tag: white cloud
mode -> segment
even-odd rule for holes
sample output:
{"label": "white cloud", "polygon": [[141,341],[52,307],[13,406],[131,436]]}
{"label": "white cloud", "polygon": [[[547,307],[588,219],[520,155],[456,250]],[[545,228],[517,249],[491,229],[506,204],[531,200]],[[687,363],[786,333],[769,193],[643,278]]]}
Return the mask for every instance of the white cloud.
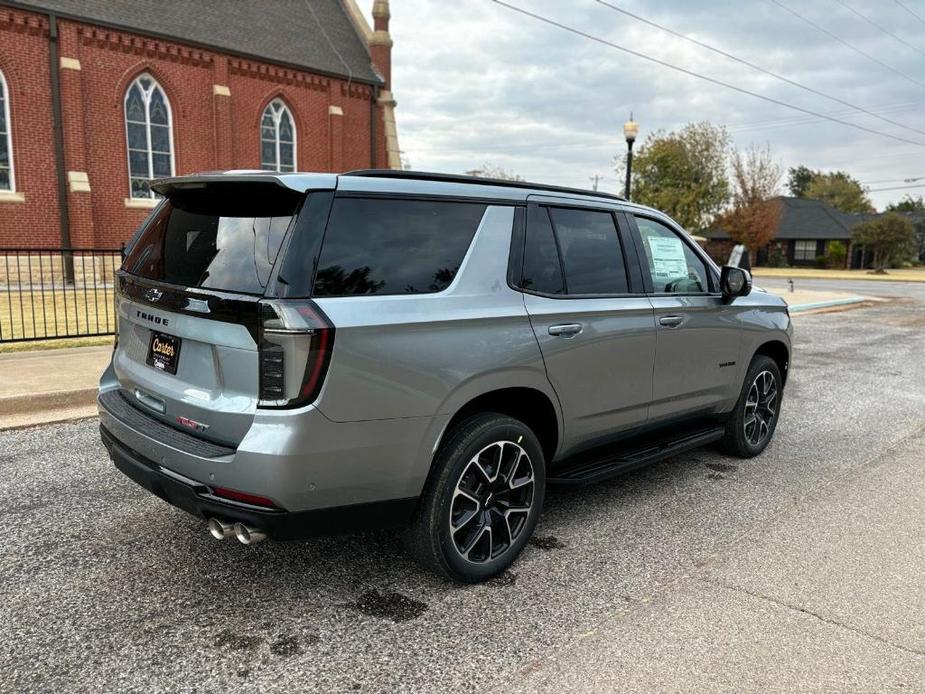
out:
{"label": "white cloud", "polygon": [[[592,174],[604,175],[601,185],[617,190],[620,186],[610,166],[613,155],[625,151],[621,125],[632,109],[642,128],[641,134],[703,120],[728,126],[738,147],[768,142],[782,164],[845,169],[863,181],[896,181],[925,174],[924,149],[810,117],[661,67],[521,15],[488,0],[392,0],[393,80],[402,150],[416,169],[461,172],[491,160],[531,180],[586,187]],[[865,59],[770,3],[726,0],[693,3],[676,0],[655,5],[635,0],[611,0],[626,9],[808,85],[925,132],[925,90]],[[781,100],[925,143],[925,136],[890,125],[785,84],[615,12],[592,0],[509,0],[513,4],[621,45]],[[921,76],[924,58],[829,0],[784,3],[902,72]],[[876,20],[908,41],[925,46],[921,24],[896,4],[878,5]],[[923,189],[872,194],[877,206]],[[855,0],[847,0],[860,11],[870,13],[870,7]],[[364,10],[371,10],[372,0],[363,0]]]}

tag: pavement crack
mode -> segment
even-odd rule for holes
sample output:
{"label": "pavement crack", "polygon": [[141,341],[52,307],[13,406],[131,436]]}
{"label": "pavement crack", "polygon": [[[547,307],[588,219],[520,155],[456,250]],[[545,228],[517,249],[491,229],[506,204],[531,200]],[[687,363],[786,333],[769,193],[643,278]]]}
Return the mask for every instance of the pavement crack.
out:
{"label": "pavement crack", "polygon": [[693,577],[699,582],[747,595],[753,598],[765,601],[792,611],[807,615],[827,624],[850,631],[864,637],[878,642],[889,647],[900,650],[913,655],[925,658],[925,651],[905,646],[859,628],[813,611],[764,594],[755,592],[742,587],[723,582],[700,577]]}

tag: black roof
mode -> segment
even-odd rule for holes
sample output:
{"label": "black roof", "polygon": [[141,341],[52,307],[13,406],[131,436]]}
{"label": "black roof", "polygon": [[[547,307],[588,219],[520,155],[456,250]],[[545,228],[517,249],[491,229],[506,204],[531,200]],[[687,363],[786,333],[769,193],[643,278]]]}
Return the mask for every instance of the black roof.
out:
{"label": "black roof", "polygon": [[294,67],[307,68],[326,74],[348,77],[360,82],[379,84],[382,80],[373,69],[367,49],[340,0],[0,0],[1,4],[57,14],[62,18],[78,19],[91,23],[179,41]]}
{"label": "black roof", "polygon": [[[775,199],[781,204],[781,217],[774,238],[782,240],[802,240],[839,239],[850,240],[853,227],[859,222],[871,217],[871,215],[850,214],[841,212],[822,200],[788,197],[779,197]],[[724,240],[730,238],[724,230],[712,230],[704,233],[711,239]]]}
{"label": "black roof", "polygon": [[584,195],[619,200],[625,200],[621,197],[610,193],[536,183],[519,180],[489,178],[476,176],[406,170],[380,169],[365,169],[346,172],[340,175],[347,176],[408,179],[498,186],[528,189],[536,189],[545,191]]}

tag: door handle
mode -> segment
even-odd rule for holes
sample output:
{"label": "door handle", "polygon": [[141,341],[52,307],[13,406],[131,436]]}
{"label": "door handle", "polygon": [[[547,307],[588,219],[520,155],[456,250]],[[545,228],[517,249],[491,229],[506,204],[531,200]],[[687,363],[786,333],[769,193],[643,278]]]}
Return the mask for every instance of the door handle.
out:
{"label": "door handle", "polygon": [[682,324],[684,320],[684,316],[672,315],[667,316],[663,316],[659,318],[659,324],[666,327],[676,327]]}
{"label": "door handle", "polygon": [[548,328],[549,334],[553,336],[559,336],[567,338],[573,337],[581,332],[583,328],[582,324],[576,323],[567,324],[553,325]]}

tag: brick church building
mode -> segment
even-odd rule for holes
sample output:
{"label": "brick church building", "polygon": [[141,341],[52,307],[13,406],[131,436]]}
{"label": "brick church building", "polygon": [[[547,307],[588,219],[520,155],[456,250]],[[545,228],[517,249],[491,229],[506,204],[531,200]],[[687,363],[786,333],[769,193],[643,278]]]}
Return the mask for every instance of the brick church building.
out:
{"label": "brick church building", "polygon": [[159,177],[220,169],[255,169],[335,172],[361,168],[399,168],[399,153],[390,80],[389,0],[375,0],[372,28],[353,0],[0,0],[0,248],[112,248],[126,240],[157,202],[148,182]]}

